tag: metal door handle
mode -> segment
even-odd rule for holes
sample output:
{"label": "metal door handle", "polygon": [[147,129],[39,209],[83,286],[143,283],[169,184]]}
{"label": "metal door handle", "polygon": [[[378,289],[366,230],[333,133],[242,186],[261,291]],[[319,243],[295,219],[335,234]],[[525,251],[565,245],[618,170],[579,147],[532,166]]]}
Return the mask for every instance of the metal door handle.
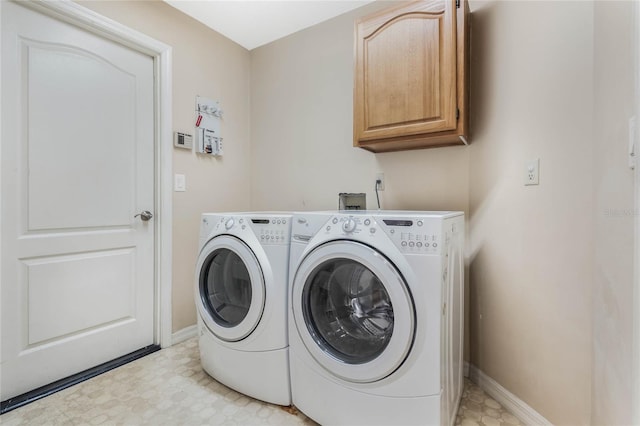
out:
{"label": "metal door handle", "polygon": [[152,217],[153,219],[153,214],[150,212],[145,210],[140,213],[135,215],[134,218],[140,216],[142,221],[149,221]]}

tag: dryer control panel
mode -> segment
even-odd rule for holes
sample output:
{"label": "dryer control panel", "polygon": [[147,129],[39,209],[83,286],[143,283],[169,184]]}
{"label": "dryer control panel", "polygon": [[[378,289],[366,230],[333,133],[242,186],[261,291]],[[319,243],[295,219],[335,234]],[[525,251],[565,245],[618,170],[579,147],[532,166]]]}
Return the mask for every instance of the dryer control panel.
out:
{"label": "dryer control panel", "polygon": [[335,215],[325,226],[324,234],[330,234],[348,238],[357,237],[366,241],[372,238],[376,238],[381,230],[403,254],[441,254],[442,238],[442,221],[438,218],[424,218],[377,216],[357,215],[344,215]]}
{"label": "dryer control panel", "polygon": [[433,221],[416,218],[403,218],[399,219],[389,218],[379,218],[380,226],[393,242],[403,253],[428,254],[440,254],[442,243],[441,221],[437,220]]}

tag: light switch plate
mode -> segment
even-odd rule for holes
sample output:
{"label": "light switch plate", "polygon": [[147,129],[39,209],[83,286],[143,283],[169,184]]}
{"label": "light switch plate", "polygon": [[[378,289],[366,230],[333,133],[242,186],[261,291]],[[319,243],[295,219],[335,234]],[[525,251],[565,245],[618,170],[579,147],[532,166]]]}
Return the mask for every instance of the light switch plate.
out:
{"label": "light switch plate", "polygon": [[174,191],[177,192],[185,192],[186,190],[186,176],[183,174],[175,174],[174,177]]}

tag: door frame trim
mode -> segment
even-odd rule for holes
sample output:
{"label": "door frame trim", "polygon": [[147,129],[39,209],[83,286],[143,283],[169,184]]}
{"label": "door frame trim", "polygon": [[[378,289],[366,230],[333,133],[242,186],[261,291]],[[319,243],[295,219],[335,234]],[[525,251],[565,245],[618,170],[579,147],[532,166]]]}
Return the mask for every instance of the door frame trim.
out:
{"label": "door frame trim", "polygon": [[[633,275],[632,346],[632,361],[631,372],[632,378],[631,401],[638,401],[640,397],[640,169],[640,165],[636,160],[633,173],[634,177],[634,249],[633,262],[634,270]],[[634,115],[637,122],[640,112],[640,6],[634,1],[634,32],[632,45],[634,54]],[[635,425],[640,425],[640,405],[632,403],[631,423]],[[635,137],[633,142],[637,158],[639,142],[638,136],[639,130],[637,123],[635,129]]]}
{"label": "door frame trim", "polygon": [[21,5],[84,29],[100,36],[126,46],[136,51],[152,57],[154,64],[154,130],[155,209],[154,298],[154,342],[164,348],[172,345],[172,129],[172,50],[170,46],[77,4],[69,0],[32,0],[27,2],[16,1]]}

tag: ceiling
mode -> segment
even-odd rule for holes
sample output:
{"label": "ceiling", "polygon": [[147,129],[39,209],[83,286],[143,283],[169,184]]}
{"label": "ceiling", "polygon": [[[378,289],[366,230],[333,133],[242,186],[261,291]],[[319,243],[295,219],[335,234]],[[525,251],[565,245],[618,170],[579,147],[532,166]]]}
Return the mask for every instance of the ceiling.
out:
{"label": "ceiling", "polygon": [[250,50],[357,8],[374,0],[164,0],[165,2],[246,48]]}

